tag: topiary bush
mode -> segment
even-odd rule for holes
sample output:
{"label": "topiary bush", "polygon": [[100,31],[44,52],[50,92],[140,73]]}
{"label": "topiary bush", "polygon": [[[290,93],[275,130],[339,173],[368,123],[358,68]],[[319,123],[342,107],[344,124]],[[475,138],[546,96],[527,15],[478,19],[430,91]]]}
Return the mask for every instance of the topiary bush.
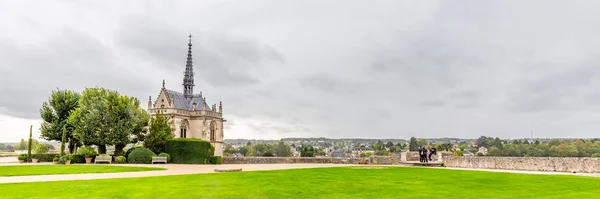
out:
{"label": "topiary bush", "polygon": [[126,160],[130,163],[146,164],[150,164],[153,156],[156,156],[156,154],[149,149],[141,147],[134,149],[129,155]]}
{"label": "topiary bush", "polygon": [[128,149],[125,153],[124,157],[128,158],[130,153],[135,149],[138,148],[142,148],[142,146],[135,146],[133,147]]}
{"label": "topiary bush", "polygon": [[198,139],[192,138],[177,138],[166,141],[165,148],[166,153],[170,155],[173,163],[188,164],[210,164],[210,157],[212,157],[214,153],[214,148],[209,142]]}
{"label": "topiary bush", "polygon": [[167,162],[171,162],[171,158],[169,154],[165,153],[161,153],[157,156],[163,157],[167,157]]}
{"label": "topiary bush", "polygon": [[115,158],[115,162],[119,164],[122,164],[127,162],[125,157],[123,156],[119,156]]}
{"label": "topiary bush", "polygon": [[220,156],[212,156],[210,159],[210,163],[213,164],[220,164],[224,163],[222,161],[222,157]]}

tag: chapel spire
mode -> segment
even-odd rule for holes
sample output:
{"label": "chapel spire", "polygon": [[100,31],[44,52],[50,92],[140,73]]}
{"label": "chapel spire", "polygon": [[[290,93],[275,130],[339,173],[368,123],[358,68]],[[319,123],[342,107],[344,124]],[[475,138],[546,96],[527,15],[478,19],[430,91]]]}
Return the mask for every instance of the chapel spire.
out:
{"label": "chapel spire", "polygon": [[184,90],[184,95],[186,98],[190,98],[193,96],[194,78],[193,66],[192,55],[192,44],[191,40],[192,36],[190,33],[189,37],[188,50],[186,65],[183,82]]}

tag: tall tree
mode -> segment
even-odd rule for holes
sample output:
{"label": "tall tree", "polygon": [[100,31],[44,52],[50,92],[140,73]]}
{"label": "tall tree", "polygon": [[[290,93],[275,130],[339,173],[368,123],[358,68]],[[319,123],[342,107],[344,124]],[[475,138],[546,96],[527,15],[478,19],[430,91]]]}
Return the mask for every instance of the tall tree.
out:
{"label": "tall tree", "polygon": [[490,146],[488,140],[489,139],[485,136],[482,136],[480,137],[476,140],[475,145],[477,145],[477,147],[484,147],[488,148]]}
{"label": "tall tree", "polygon": [[386,146],[388,149],[394,146],[395,145],[391,142],[387,142],[386,145]]}
{"label": "tall tree", "polygon": [[139,102],[136,98],[125,96],[120,96],[118,92],[102,88],[87,88],[82,93],[79,106],[70,116],[68,121],[74,128],[73,134],[75,138],[82,140],[85,145],[96,145],[100,154],[106,153],[106,145],[115,145],[115,154],[119,155],[125,145],[131,142],[130,135],[140,134],[144,129],[149,118],[147,113],[139,107]]}
{"label": "tall tree", "polygon": [[145,147],[151,150],[155,153],[158,154],[165,151],[165,144],[168,140],[173,138],[171,123],[172,123],[167,115],[160,114],[156,114],[153,118],[151,118],[149,129],[149,133],[144,140],[144,147]]}
{"label": "tall tree", "polygon": [[[48,100],[42,104],[42,108],[40,110],[40,114],[43,121],[41,129],[41,137],[47,140],[53,140],[61,142],[61,144],[65,142],[69,142],[69,150],[72,154],[79,141],[74,138],[71,131],[72,127],[68,123],[68,119],[72,110],[73,111],[79,107],[80,94],[79,93],[67,90],[54,90]],[[63,140],[63,133],[66,133],[66,140]]]}
{"label": "tall tree", "polygon": [[292,153],[290,146],[282,141],[280,141],[275,148],[275,150],[274,151],[276,156],[281,157],[289,157],[293,154]]}
{"label": "tall tree", "polygon": [[29,142],[28,147],[28,158],[27,162],[30,162],[32,159],[31,153],[32,147],[32,124],[30,127],[29,141],[28,144]]}
{"label": "tall tree", "polygon": [[418,151],[419,147],[417,140],[415,137],[411,137],[409,143],[409,150],[412,151]]}

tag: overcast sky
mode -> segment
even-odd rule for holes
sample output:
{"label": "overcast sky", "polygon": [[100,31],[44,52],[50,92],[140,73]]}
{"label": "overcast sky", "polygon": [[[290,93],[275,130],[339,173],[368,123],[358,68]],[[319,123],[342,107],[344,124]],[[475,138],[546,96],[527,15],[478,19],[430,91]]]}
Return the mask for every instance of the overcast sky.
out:
{"label": "overcast sky", "polygon": [[29,125],[34,125],[34,137],[39,136],[39,107],[55,88],[81,91],[86,87],[98,86],[117,90],[122,94],[138,97],[146,106],[148,97],[157,98],[163,78],[168,89],[181,91],[189,32],[193,35],[193,46],[196,92],[202,91],[211,105],[223,100],[225,123],[225,138],[276,139],[284,137],[380,138],[439,137],[473,138],[484,135],[506,138],[529,137],[531,128],[535,137],[600,137],[600,12],[600,2],[594,1],[452,1],[390,1],[332,0],[284,1],[280,0],[162,1],[20,1],[0,0],[0,141],[16,141],[28,135]]}

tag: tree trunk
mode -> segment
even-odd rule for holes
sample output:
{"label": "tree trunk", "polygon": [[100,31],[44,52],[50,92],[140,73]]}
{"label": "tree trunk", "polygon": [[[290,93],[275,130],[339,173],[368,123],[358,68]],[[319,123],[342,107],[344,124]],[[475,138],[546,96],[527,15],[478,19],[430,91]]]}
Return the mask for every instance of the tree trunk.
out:
{"label": "tree trunk", "polygon": [[74,141],[70,141],[69,144],[69,153],[72,154],[73,154],[76,146],[75,147],[75,143],[72,142]]}
{"label": "tree trunk", "polygon": [[101,154],[106,154],[106,145],[98,145],[98,153]]}
{"label": "tree trunk", "polygon": [[119,145],[115,145],[115,149],[114,156],[118,156],[122,155],[123,149],[126,145],[117,144]]}

